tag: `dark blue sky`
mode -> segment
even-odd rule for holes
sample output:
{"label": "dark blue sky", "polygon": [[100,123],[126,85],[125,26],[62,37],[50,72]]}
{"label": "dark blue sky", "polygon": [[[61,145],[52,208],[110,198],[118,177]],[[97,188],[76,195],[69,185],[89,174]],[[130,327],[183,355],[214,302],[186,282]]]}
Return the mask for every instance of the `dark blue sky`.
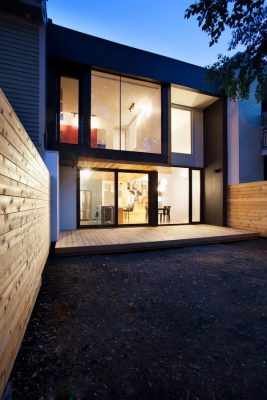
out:
{"label": "dark blue sky", "polygon": [[184,10],[195,0],[47,0],[48,16],[54,23],[96,36],[156,53],[164,55],[202,66],[216,62],[217,54],[226,52],[229,35],[225,35],[216,46],[210,48],[208,44],[209,38],[198,26],[195,19],[184,20]]}

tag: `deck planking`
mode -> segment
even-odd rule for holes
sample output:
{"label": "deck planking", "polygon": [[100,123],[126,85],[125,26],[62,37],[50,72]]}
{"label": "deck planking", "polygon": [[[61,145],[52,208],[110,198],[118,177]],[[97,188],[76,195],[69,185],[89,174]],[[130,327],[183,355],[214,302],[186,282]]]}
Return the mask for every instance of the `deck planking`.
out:
{"label": "deck planking", "polygon": [[195,225],[166,226],[150,227],[130,227],[114,228],[92,229],[82,229],[60,232],[59,238],[55,247],[55,253],[59,256],[112,253],[117,252],[123,252],[149,250],[176,247],[183,247],[187,246],[243,240],[254,239],[258,237],[258,233],[251,231],[247,231],[231,228],[200,224]]}

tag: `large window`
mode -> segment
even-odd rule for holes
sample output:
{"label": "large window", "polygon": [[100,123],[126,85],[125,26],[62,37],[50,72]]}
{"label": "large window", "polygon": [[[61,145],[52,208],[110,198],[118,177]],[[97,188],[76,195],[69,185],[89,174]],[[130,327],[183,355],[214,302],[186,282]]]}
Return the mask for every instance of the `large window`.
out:
{"label": "large window", "polygon": [[98,171],[87,169],[80,171],[80,225],[113,225],[115,222],[115,205],[114,176],[114,172],[108,171]]}
{"label": "large window", "polygon": [[171,151],[175,153],[179,153],[190,154],[192,153],[192,148],[191,141],[192,143],[191,133],[192,129],[191,124],[191,111],[183,109],[172,107],[171,112]]}
{"label": "large window", "polygon": [[60,82],[60,143],[77,144],[78,142],[78,137],[79,115],[78,113],[79,103],[78,99],[79,95],[79,81],[76,79],[65,77],[61,77]]}
{"label": "large window", "polygon": [[126,78],[100,72],[92,71],[91,94],[91,147],[96,148],[142,152],[151,153],[161,153],[161,89],[160,85],[138,80]]}

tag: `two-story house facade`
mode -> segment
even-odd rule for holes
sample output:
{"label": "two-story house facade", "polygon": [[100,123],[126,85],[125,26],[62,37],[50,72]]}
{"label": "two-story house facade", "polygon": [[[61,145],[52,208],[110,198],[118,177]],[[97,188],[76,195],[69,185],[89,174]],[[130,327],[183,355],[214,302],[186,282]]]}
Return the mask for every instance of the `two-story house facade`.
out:
{"label": "two-story house facade", "polygon": [[203,68],[98,38],[58,26],[49,21],[47,27],[47,148],[59,154],[59,230],[87,227],[186,224],[201,222],[225,226],[226,218],[226,100],[216,88],[208,86]]}

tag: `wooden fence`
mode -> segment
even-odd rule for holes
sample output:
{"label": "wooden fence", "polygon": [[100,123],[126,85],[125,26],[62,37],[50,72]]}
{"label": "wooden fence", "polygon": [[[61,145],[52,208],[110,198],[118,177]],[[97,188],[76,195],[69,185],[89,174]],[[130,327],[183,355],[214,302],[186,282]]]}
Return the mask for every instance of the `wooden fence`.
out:
{"label": "wooden fence", "polygon": [[228,186],[228,226],[235,228],[246,229],[258,232],[263,237],[267,237],[267,181],[259,181],[261,182],[245,183]]}
{"label": "wooden fence", "polygon": [[50,243],[50,179],[49,174],[40,156],[0,88],[0,241],[0,360],[0,398],[6,384],[19,348],[41,284],[41,275],[48,255]]}

